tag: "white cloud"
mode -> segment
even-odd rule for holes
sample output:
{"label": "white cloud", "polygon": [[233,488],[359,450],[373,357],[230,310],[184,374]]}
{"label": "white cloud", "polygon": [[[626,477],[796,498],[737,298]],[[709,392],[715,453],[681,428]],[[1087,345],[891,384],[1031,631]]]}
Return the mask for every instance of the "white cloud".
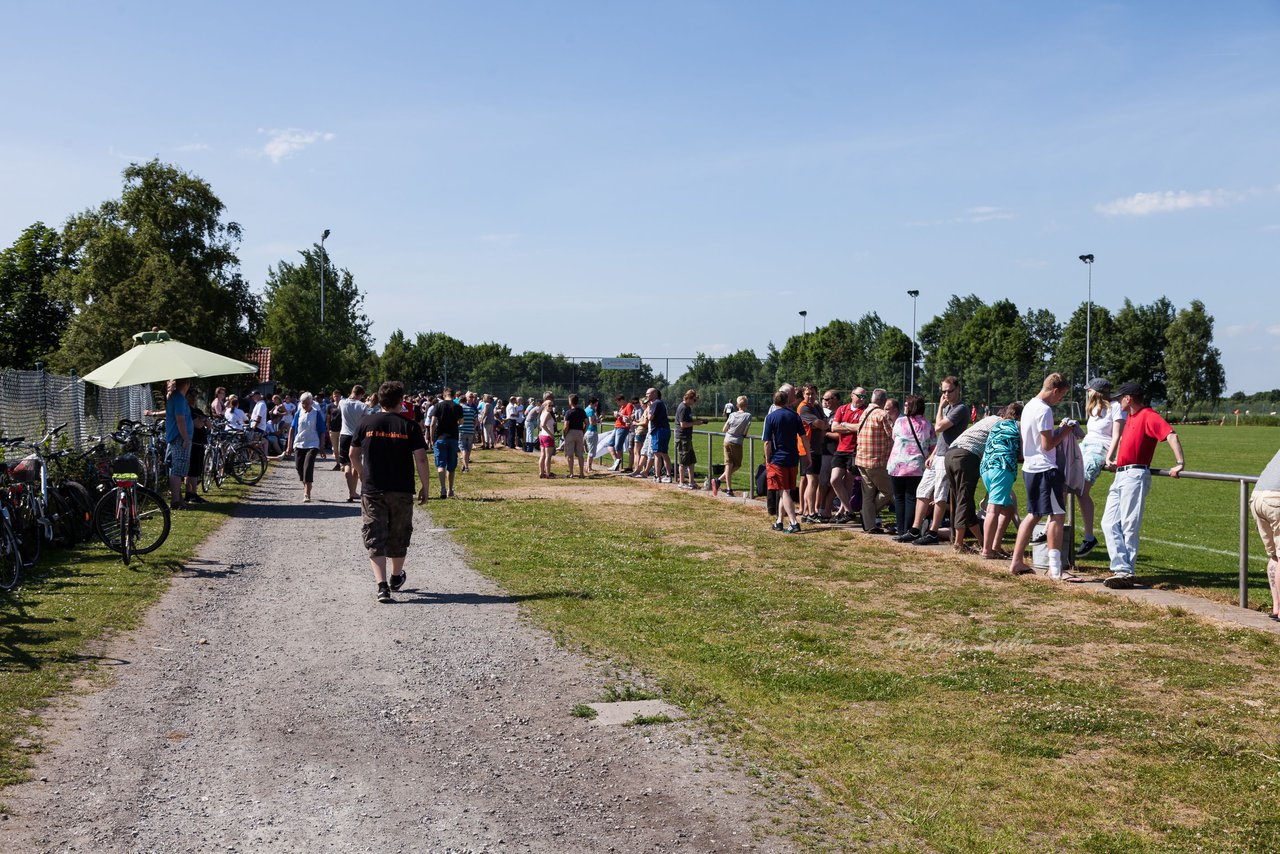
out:
{"label": "white cloud", "polygon": [[1266,232],[1280,231],[1280,223],[1279,223],[1262,226],[1260,230]]}
{"label": "white cloud", "polygon": [[1267,334],[1273,336],[1280,336],[1280,325],[1269,325],[1266,330]]}
{"label": "white cloud", "polygon": [[1145,216],[1155,213],[1164,213],[1189,210],[1197,208],[1216,207],[1232,204],[1243,199],[1245,194],[1219,189],[1212,189],[1194,192],[1184,191],[1140,192],[1133,195],[1095,206],[1095,210],[1106,216]]}
{"label": "white cloud", "polygon": [[190,143],[178,146],[174,150],[177,152],[189,152],[210,150],[210,145],[203,143]]}
{"label": "white cloud", "polygon": [[1237,337],[1242,335],[1253,334],[1258,330],[1259,324],[1255,322],[1244,324],[1235,324],[1227,326],[1224,330],[1224,334],[1228,337]]}
{"label": "white cloud", "polygon": [[1001,208],[989,206],[974,206],[966,209],[960,216],[944,219],[915,221],[906,223],[910,226],[931,226],[951,224],[971,224],[999,220],[1004,220],[1016,218],[1017,214]]}
{"label": "white cloud", "polygon": [[333,140],[336,136],[333,132],[307,131],[296,129],[266,129],[258,128],[259,133],[269,134],[270,138],[263,148],[262,153],[269,157],[273,163],[278,163],[282,160],[305,148],[318,142],[325,142]]}

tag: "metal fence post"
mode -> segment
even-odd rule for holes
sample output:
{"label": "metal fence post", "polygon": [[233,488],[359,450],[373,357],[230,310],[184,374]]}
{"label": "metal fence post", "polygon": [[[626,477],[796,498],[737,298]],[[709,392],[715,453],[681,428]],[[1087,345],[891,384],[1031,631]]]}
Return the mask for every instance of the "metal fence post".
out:
{"label": "metal fence post", "polygon": [[1239,506],[1239,604],[1240,608],[1248,608],[1248,591],[1247,584],[1249,539],[1248,516],[1248,483],[1242,478],[1239,482],[1240,491]]}
{"label": "metal fence post", "polygon": [[748,468],[749,498],[753,500],[756,496],[755,489],[756,480],[755,447],[755,438],[752,436],[747,436],[749,448],[749,464]]}
{"label": "metal fence post", "polygon": [[707,431],[707,443],[708,447],[707,452],[708,485],[710,485],[710,480],[714,477],[713,448],[713,438],[711,433]]}

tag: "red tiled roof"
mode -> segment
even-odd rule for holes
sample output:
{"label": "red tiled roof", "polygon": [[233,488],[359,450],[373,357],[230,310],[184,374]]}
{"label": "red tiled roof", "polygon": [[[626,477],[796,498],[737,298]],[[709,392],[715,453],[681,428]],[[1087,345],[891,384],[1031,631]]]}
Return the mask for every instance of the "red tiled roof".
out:
{"label": "red tiled roof", "polygon": [[271,380],[271,348],[253,348],[248,353],[245,360],[258,365],[257,380],[260,383],[265,383]]}

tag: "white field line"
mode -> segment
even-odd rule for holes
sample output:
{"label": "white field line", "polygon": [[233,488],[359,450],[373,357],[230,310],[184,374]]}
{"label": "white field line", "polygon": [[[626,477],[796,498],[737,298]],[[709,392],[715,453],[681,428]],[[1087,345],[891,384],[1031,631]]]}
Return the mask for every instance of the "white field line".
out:
{"label": "white field line", "polygon": [[[1169,541],[1146,537],[1140,537],[1142,541],[1150,542],[1163,545],[1172,546],[1238,558],[1238,552],[1218,549],[1173,541]],[[1250,560],[1265,562],[1267,559],[1265,555],[1250,554]]]}

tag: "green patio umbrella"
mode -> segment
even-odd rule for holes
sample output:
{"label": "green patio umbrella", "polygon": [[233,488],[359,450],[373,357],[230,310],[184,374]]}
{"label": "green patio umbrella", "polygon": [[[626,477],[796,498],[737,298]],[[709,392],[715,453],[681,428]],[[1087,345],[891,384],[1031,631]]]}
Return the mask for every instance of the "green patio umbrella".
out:
{"label": "green patio umbrella", "polygon": [[155,329],[149,332],[141,332],[134,335],[135,344],[131,349],[83,377],[84,381],[107,388],[114,388],[165,381],[170,379],[220,376],[258,372],[258,366],[173,340],[166,331]]}

